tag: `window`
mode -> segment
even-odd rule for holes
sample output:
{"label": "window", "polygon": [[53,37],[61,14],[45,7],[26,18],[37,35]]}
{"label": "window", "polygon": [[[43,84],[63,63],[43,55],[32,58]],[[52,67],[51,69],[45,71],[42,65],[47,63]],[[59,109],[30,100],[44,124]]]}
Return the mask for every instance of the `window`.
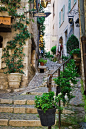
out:
{"label": "window", "polygon": [[63,22],[65,19],[65,4],[63,7]]}
{"label": "window", "polygon": [[74,5],[77,1],[78,0],[74,0]]}
{"label": "window", "polygon": [[59,12],[59,28],[61,25],[61,12]]}
{"label": "window", "polygon": [[71,9],[71,0],[68,0],[68,13]]}

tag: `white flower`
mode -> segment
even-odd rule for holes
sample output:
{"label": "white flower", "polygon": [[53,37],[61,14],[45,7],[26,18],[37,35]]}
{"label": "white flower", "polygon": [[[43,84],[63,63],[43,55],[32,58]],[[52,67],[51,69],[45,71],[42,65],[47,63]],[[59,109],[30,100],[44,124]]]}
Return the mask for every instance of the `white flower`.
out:
{"label": "white flower", "polygon": [[66,102],[68,99],[67,92],[65,96]]}

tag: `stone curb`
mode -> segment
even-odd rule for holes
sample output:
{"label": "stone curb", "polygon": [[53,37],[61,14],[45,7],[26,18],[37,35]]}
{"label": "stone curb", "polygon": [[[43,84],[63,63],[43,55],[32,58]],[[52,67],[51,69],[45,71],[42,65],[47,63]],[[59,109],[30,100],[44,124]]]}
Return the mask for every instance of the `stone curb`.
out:
{"label": "stone curb", "polygon": [[0,104],[8,104],[21,105],[25,105],[25,104],[29,105],[33,105],[34,104],[34,100],[16,100],[4,99],[0,99]]}
{"label": "stone curb", "polygon": [[[37,127],[42,126],[40,120],[12,120],[4,119],[0,119],[0,125],[1,125],[5,126],[3,125],[8,126],[12,126],[23,127],[21,126],[27,127],[28,126],[33,127]],[[55,126],[56,124],[56,119],[55,121]]]}
{"label": "stone curb", "polygon": [[[0,112],[4,112],[8,113],[6,112],[13,113],[24,113],[28,114],[26,113],[31,114],[32,113],[33,114],[37,114],[38,112],[37,113],[37,108],[33,108],[32,107],[30,108],[29,108],[25,107],[27,108],[23,107],[1,107],[0,105]],[[75,112],[68,110],[63,110],[62,114],[71,114]],[[56,112],[58,115],[58,110],[56,108]]]}

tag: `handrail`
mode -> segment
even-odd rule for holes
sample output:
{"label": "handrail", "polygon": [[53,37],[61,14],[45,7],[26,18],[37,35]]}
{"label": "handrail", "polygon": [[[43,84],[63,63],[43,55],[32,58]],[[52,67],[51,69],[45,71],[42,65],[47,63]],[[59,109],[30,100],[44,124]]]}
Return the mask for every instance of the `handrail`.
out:
{"label": "handrail", "polygon": [[64,72],[65,63],[67,66],[67,64],[71,58],[71,57],[64,62],[58,67],[57,68],[53,73],[49,73],[47,79],[47,84],[48,90],[49,92],[51,90],[51,86],[53,74],[57,72],[58,71],[59,71],[58,74],[59,77],[60,75],[60,70],[61,66],[63,66],[63,70]]}
{"label": "handrail", "polygon": [[[67,64],[71,58],[71,57],[68,59],[57,68],[54,72],[49,74],[47,78],[47,82],[48,92],[52,91],[51,90],[52,78],[52,77],[55,72],[57,72],[58,69],[58,76],[60,76],[60,70],[61,66],[63,66],[63,70],[64,72],[65,63],[67,66]],[[61,125],[61,110],[59,110],[59,121],[58,126],[59,124],[59,129],[60,129]],[[59,92],[60,94],[60,87],[57,86],[56,96],[57,95],[58,95]],[[60,99],[59,101],[59,108],[61,106]],[[51,125],[50,127],[47,128],[50,129],[51,129]],[[58,88],[59,88],[59,89],[58,90]]]}
{"label": "handrail", "polygon": [[52,74],[52,75],[56,72],[57,72],[58,69],[66,63],[71,59],[71,57],[68,59],[59,66]]}

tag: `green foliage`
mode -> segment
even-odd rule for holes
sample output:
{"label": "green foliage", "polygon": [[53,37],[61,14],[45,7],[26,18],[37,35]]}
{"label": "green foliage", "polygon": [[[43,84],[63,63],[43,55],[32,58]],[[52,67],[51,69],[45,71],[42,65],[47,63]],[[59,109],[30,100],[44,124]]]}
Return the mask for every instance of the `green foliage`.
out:
{"label": "green foliage", "polygon": [[77,72],[74,60],[71,59],[69,62],[68,64],[67,62],[67,65],[64,70],[64,72],[61,72],[59,77],[55,78],[54,79],[55,83],[59,86],[61,87],[61,91],[62,95],[61,94],[62,100],[65,104],[67,102],[65,96],[66,94],[68,98],[68,103],[70,100],[71,99],[74,97],[71,92],[73,87],[71,87],[71,82],[75,85],[76,84],[78,80],[75,78],[79,76],[77,73]]}
{"label": "green foliage", "polygon": [[[7,44],[6,48],[3,49],[3,57],[2,55],[3,60],[2,62],[6,64],[6,67],[4,67],[8,70],[4,73],[13,73],[17,72],[25,74],[24,73],[22,69],[24,67],[23,63],[23,59],[25,55],[23,52],[23,47],[25,44],[25,40],[29,38],[31,38],[31,34],[29,32],[27,28],[27,25],[23,24],[23,21],[27,23],[25,24],[29,24],[31,20],[33,22],[35,21],[32,19],[27,19],[24,14],[20,15],[21,14],[17,14],[17,9],[20,8],[21,4],[20,5],[21,0],[1,0],[2,3],[7,4],[7,10],[9,14],[10,15],[15,18],[18,18],[17,22],[15,24],[14,23],[12,27],[13,27],[15,31],[19,30],[19,33],[15,33],[17,34],[13,37],[13,39],[7,42]],[[25,8],[24,6],[23,8]]]}
{"label": "green foliage", "polygon": [[81,56],[81,52],[79,48],[75,49],[73,49],[70,53],[71,56],[73,56],[73,54],[78,54],[78,58],[79,57]]}
{"label": "green foliage", "polygon": [[77,37],[72,34],[69,38],[67,42],[67,51],[70,55],[70,52],[74,49],[79,48],[79,42],[77,38],[75,38]]}
{"label": "green foliage", "polygon": [[62,56],[62,58],[65,62],[69,57],[66,56]]}
{"label": "green foliage", "polygon": [[0,12],[3,11],[7,11],[7,8],[5,7],[0,7]]}
{"label": "green foliage", "polygon": [[44,113],[49,109],[57,108],[58,110],[63,108],[60,107],[59,109],[59,106],[56,104],[60,101],[58,100],[61,100],[60,95],[54,97],[54,93],[55,92],[51,91],[48,93],[43,93],[43,95],[41,96],[35,96],[35,107],[38,108],[42,109],[44,112]]}
{"label": "green foliage", "polygon": [[45,60],[42,58],[41,58],[37,61],[41,62],[45,63],[43,64],[47,63],[47,60]]}
{"label": "green foliage", "polygon": [[51,55],[50,54],[50,50],[49,52],[45,52],[45,57],[48,58],[53,58],[55,56]]}
{"label": "green foliage", "polygon": [[56,46],[53,46],[51,49],[51,50],[54,56],[55,53],[56,55]]}

